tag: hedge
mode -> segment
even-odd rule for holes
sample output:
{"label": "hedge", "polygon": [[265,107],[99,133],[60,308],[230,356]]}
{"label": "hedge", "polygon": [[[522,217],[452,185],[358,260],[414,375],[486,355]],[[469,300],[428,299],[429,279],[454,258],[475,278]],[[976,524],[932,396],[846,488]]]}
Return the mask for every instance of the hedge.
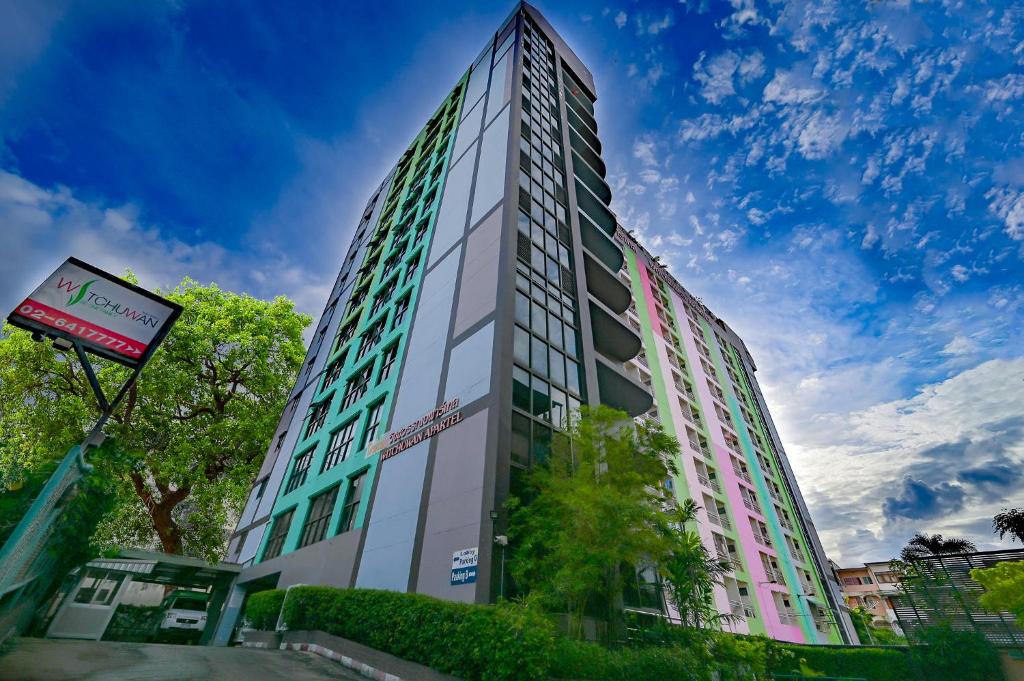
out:
{"label": "hedge", "polygon": [[555,639],[555,628],[544,616],[524,607],[512,605],[473,605],[446,601],[423,595],[385,591],[308,586],[290,589],[283,605],[283,620],[289,630],[320,630],[470,681],[532,681],[546,679]]}
{"label": "hedge", "polygon": [[775,643],[771,646],[774,651],[789,651],[792,657],[775,654],[769,655],[768,672],[787,673],[799,672],[801,660],[812,670],[830,676],[866,678],[870,681],[905,681],[918,678],[910,656],[905,648],[851,647]]}
{"label": "hedge", "polygon": [[595,643],[560,639],[555,646],[550,674],[553,679],[583,681],[633,681],[649,679],[663,681],[704,681],[711,678],[707,666],[691,651],[678,646],[664,647],[626,648],[609,650]]}
{"label": "hedge", "polygon": [[256,593],[249,596],[246,603],[244,617],[253,629],[272,631],[276,627],[286,591],[282,590],[270,590]]}

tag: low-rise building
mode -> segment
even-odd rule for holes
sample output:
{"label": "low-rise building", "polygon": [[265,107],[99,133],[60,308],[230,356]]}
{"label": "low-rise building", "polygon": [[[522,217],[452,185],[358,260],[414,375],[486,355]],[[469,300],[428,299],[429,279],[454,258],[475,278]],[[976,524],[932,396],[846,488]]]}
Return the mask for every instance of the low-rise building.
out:
{"label": "low-rise building", "polygon": [[903,634],[896,616],[892,599],[899,591],[899,579],[897,573],[891,569],[888,562],[870,562],[857,567],[841,568],[836,565],[835,570],[844,600],[851,610],[862,606],[872,617],[872,626],[880,628],[886,628],[899,635]]}

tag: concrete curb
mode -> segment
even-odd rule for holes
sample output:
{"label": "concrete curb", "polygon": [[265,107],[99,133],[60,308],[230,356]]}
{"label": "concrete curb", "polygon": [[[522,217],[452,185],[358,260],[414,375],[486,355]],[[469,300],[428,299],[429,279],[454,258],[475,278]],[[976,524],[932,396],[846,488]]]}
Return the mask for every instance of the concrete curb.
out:
{"label": "concrete curb", "polygon": [[[366,677],[379,681],[403,681],[401,677],[386,672],[325,647],[317,644],[283,642],[279,647],[284,650],[311,652],[336,662]],[[410,678],[404,681],[412,681]]]}

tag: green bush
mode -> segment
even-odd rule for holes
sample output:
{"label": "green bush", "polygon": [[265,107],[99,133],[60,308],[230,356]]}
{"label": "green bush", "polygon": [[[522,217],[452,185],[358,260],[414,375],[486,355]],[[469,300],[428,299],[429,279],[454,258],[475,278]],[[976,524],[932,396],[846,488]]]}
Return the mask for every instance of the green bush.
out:
{"label": "green bush", "polygon": [[679,646],[632,648],[609,650],[595,643],[564,639],[560,639],[554,648],[550,675],[557,679],[595,681],[630,681],[646,679],[657,679],[661,681],[704,681],[711,678],[709,669],[693,651]]}
{"label": "green bush", "polygon": [[528,681],[546,679],[555,635],[553,625],[540,614],[521,606],[504,604],[495,606],[473,605],[449,602],[423,595],[383,591],[304,586],[291,588],[283,607],[284,622],[290,630],[321,630],[470,681]]}
{"label": "green bush", "polygon": [[256,593],[249,596],[246,603],[244,617],[252,628],[259,630],[270,631],[275,630],[286,592],[282,590],[270,590]]}
{"label": "green bush", "polygon": [[972,631],[959,631],[947,625],[938,625],[914,631],[912,638],[911,656],[913,664],[922,678],[928,681],[1001,681],[1004,677],[998,653],[991,643],[980,634]]}
{"label": "green bush", "polygon": [[[905,649],[896,648],[844,647],[774,643],[768,662],[768,671],[775,673],[792,673],[800,671],[801,664],[814,671],[830,676],[866,678],[870,681],[906,681],[917,678],[909,655]],[[784,657],[785,652],[792,654]]]}

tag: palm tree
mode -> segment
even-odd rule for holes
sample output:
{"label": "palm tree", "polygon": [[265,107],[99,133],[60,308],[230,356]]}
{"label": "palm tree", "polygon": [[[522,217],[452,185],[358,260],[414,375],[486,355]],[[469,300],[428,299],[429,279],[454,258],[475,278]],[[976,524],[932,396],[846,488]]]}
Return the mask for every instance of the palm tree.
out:
{"label": "palm tree", "polygon": [[1000,540],[1007,533],[1020,542],[1024,544],[1024,509],[1016,508],[1004,509],[993,517],[993,523],[994,531],[998,533]]}
{"label": "palm tree", "polygon": [[917,532],[908,542],[901,552],[901,559],[906,562],[926,556],[965,553],[976,551],[976,546],[969,540],[958,538],[945,538],[940,534],[929,535]]}

